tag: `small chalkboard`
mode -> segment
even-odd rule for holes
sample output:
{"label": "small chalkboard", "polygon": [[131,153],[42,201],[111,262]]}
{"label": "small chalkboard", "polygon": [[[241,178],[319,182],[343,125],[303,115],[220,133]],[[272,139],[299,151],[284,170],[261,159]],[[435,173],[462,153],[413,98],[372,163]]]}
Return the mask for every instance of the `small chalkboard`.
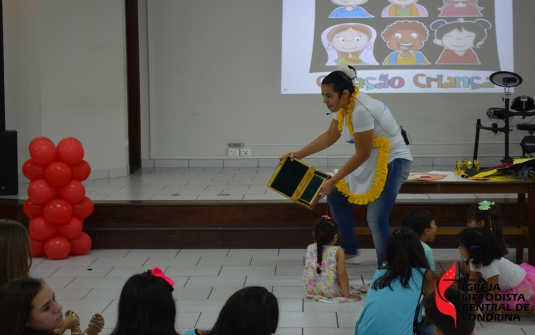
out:
{"label": "small chalkboard", "polygon": [[287,156],[276,170],[268,184],[268,187],[303,206],[312,209],[319,199],[319,191],[324,182],[331,177],[328,174],[314,168],[297,159],[290,160]]}

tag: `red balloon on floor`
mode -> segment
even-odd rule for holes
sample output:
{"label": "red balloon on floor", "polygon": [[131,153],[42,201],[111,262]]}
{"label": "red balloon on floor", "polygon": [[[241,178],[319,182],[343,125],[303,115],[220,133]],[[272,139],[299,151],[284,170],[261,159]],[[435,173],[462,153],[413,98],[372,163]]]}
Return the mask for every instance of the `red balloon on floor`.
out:
{"label": "red balloon on floor", "polygon": [[56,235],[57,229],[57,225],[53,224],[49,222],[43,217],[38,217],[31,220],[29,224],[29,230],[30,236],[40,241],[45,241]]}
{"label": "red balloon on floor", "polygon": [[91,172],[91,169],[89,164],[84,160],[82,160],[79,164],[75,165],[74,165],[70,167],[72,176],[71,178],[75,180],[82,181],[88,178]]}
{"label": "red balloon on floor", "polygon": [[65,200],[61,199],[53,199],[44,206],[44,217],[51,223],[59,225],[64,224],[69,221],[72,216],[73,210],[71,204]]}
{"label": "red balloon on floor", "polygon": [[83,255],[87,253],[91,248],[92,244],[92,240],[87,233],[83,232],[76,238],[70,240],[71,246],[71,254],[76,255]]}
{"label": "red balloon on floor", "polygon": [[57,149],[57,154],[58,160],[70,166],[79,164],[82,160],[84,156],[84,150],[81,143],[73,141],[62,142]]}
{"label": "red balloon on floor", "polygon": [[46,241],[44,248],[45,253],[48,257],[54,260],[64,259],[71,251],[71,245],[69,241],[63,237],[59,236],[55,236]]}
{"label": "red balloon on floor", "polygon": [[45,170],[45,176],[47,181],[53,185],[57,186],[61,186],[67,183],[71,178],[71,171],[70,167],[66,164],[62,162],[57,162],[57,161],[48,165]]}
{"label": "red balloon on floor", "polygon": [[41,241],[37,240],[31,236],[30,237],[30,245],[33,258],[34,257],[41,257],[45,255],[44,245],[46,241]]}
{"label": "red balloon on floor", "polygon": [[85,188],[82,183],[76,180],[71,180],[63,186],[58,187],[58,193],[59,197],[67,201],[72,204],[78,203],[84,199],[85,195]]}
{"label": "red balloon on floor", "polygon": [[33,144],[40,142],[48,142],[54,144],[53,141],[46,137],[41,136],[34,138],[29,144],[28,149],[29,151]]}
{"label": "red balloon on floor", "polygon": [[45,215],[44,214],[44,205],[42,205],[36,204],[31,201],[31,199],[28,199],[24,202],[23,209],[24,212],[28,217],[33,218]]}
{"label": "red balloon on floor", "polygon": [[42,141],[44,142],[37,142],[33,144],[30,148],[30,157],[36,164],[46,166],[55,161],[57,156],[57,152],[56,148],[54,144],[50,142]]}
{"label": "red balloon on floor", "polygon": [[86,196],[82,201],[74,204],[72,204],[73,212],[73,216],[82,219],[89,217],[92,213],[94,209],[94,204],[92,200]]}
{"label": "red balloon on floor", "polygon": [[43,179],[45,178],[45,174],[46,166],[36,164],[32,159],[28,159],[23,165],[22,168],[22,172],[25,177],[31,181],[39,179]]}
{"label": "red balloon on floor", "polygon": [[66,238],[70,240],[74,239],[80,235],[82,231],[82,224],[80,220],[74,217],[71,217],[66,223],[59,225],[58,226],[58,235],[59,235]]}
{"label": "red balloon on floor", "polygon": [[56,197],[57,192],[57,188],[53,185],[49,183],[44,179],[39,179],[31,182],[30,183],[27,190],[27,194],[33,203],[43,205],[47,203]]}

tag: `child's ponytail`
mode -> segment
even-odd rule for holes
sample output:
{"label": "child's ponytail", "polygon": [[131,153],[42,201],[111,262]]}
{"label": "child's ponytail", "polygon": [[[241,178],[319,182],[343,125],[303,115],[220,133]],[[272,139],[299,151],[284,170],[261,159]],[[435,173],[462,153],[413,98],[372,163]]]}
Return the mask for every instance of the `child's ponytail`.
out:
{"label": "child's ponytail", "polygon": [[317,267],[316,272],[321,275],[321,267],[323,255],[323,247],[329,244],[333,240],[335,236],[338,232],[338,227],[336,223],[329,216],[325,215],[322,218],[315,222],[314,227],[314,235],[317,245]]}
{"label": "child's ponytail", "polygon": [[477,204],[472,205],[467,212],[469,218],[473,219],[477,222],[481,221],[485,222],[484,228],[490,231],[490,232],[496,239],[503,255],[505,255],[508,253],[507,246],[503,233],[503,222],[501,218],[500,208],[499,205],[494,202],[488,201],[482,201]]}

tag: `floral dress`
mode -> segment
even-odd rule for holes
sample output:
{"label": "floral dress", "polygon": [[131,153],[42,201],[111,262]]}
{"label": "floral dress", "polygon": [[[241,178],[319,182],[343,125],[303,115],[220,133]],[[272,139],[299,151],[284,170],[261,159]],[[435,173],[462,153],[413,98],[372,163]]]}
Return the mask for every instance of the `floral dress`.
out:
{"label": "floral dress", "polygon": [[[303,291],[308,298],[322,302],[332,303],[358,301],[354,299],[345,298],[342,293],[342,289],[340,285],[337,271],[336,252],[341,247],[335,246],[324,246],[323,248],[321,268],[322,272],[318,275],[317,270],[317,244],[315,243],[307,247],[305,267],[303,274]],[[355,289],[350,287],[350,294],[361,294]]]}

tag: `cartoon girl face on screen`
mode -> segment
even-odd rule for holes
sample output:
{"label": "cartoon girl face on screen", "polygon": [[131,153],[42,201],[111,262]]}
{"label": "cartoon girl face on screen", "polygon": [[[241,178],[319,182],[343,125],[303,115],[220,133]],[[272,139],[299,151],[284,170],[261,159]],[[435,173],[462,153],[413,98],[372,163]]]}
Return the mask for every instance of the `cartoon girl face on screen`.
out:
{"label": "cartoon girl face on screen", "polygon": [[354,23],[347,23],[338,25],[332,26],[323,31],[321,36],[322,42],[326,50],[328,57],[327,65],[336,65],[340,64],[357,65],[377,65],[378,63],[375,59],[373,53],[373,46],[376,36],[376,31],[371,27],[366,25]]}
{"label": "cartoon girl face on screen", "polygon": [[333,4],[344,6],[336,8],[330,15],[329,18],[373,18],[374,16],[369,14],[365,9],[359,6],[360,5],[365,3],[369,0],[330,0]]}
{"label": "cartoon girl face on screen", "polygon": [[445,47],[435,64],[481,64],[476,53],[472,50],[483,44],[487,36],[487,30],[491,28],[491,23],[483,19],[478,19],[474,21],[464,21],[461,17],[458,21],[448,22],[444,20],[438,20],[431,23],[430,28],[435,31],[435,35],[434,44]]}
{"label": "cartoon girl face on screen", "polygon": [[429,62],[421,52],[417,50],[423,47],[428,38],[429,32],[423,23],[416,21],[402,20],[404,21],[397,21],[387,26],[381,34],[382,38],[386,42],[388,47],[394,51],[386,57],[382,65],[426,65],[430,64]]}
{"label": "cartoon girl face on screen", "polygon": [[391,4],[384,8],[381,15],[383,17],[427,17],[428,13],[425,7],[416,3],[419,0],[388,0]]}
{"label": "cartoon girl face on screen", "polygon": [[479,17],[484,16],[480,13],[483,8],[477,5],[477,0],[443,0],[444,6],[440,8],[441,14],[439,14],[439,17]]}

